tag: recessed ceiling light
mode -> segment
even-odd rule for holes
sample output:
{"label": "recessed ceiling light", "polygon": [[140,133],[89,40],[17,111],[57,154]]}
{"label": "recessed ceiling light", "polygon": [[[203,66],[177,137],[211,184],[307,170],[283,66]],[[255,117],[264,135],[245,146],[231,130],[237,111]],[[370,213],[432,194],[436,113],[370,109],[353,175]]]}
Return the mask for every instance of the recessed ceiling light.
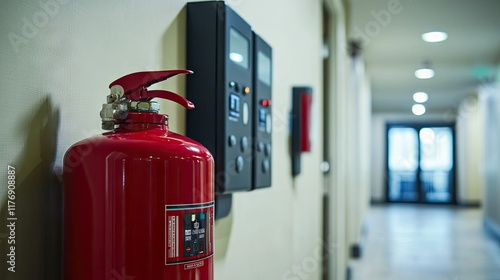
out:
{"label": "recessed ceiling light", "polygon": [[420,79],[428,79],[434,77],[434,71],[431,66],[431,62],[427,60],[422,61],[422,65],[419,69],[415,71],[415,76]]}
{"label": "recessed ceiling light", "polygon": [[429,68],[422,68],[415,71],[415,76],[420,79],[428,79],[434,77],[434,70],[433,70]]}
{"label": "recessed ceiling light", "polygon": [[440,32],[436,31],[437,32],[431,32],[423,33],[421,36],[424,41],[429,42],[441,42],[447,39],[448,35],[444,32]]}
{"label": "recessed ceiling light", "polygon": [[417,92],[413,94],[413,98],[415,102],[419,103],[423,103],[427,101],[428,100],[428,96],[427,93],[423,92]]}
{"label": "recessed ceiling light", "polygon": [[426,111],[426,109],[424,105],[420,104],[416,104],[412,106],[412,110],[413,114],[419,116],[419,115],[423,115]]}

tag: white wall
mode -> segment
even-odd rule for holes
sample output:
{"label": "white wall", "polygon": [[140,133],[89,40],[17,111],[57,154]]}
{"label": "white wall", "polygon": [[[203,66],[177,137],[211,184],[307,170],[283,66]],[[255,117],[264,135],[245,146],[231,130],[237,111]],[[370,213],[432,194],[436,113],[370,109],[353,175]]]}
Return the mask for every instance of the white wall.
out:
{"label": "white wall", "polygon": [[[108,83],[127,73],[143,70],[183,68],[185,59],[184,44],[185,0],[146,1],[50,0],[27,2],[8,0],[1,3],[0,14],[0,89],[3,105],[0,114],[3,120],[0,138],[0,153],[4,170],[7,164],[15,165],[17,172],[17,199],[19,225],[17,229],[18,272],[6,274],[5,254],[0,255],[0,279],[58,279],[57,272],[60,259],[61,194],[60,169],[63,154],[71,144],[96,133],[100,133],[99,110],[108,92]],[[273,47],[274,64],[273,107],[274,113],[273,186],[269,189],[235,195],[231,216],[216,223],[216,250],[215,259],[216,279],[273,279],[319,279],[320,271],[318,251],[321,247],[321,193],[323,181],[319,168],[321,160],[321,133],[319,129],[314,132],[313,152],[302,156],[303,173],[293,181],[290,173],[288,116],[291,106],[291,87],[296,84],[313,86],[316,126],[321,129],[321,1],[280,0],[272,1],[257,0],[253,1],[229,0],[229,4]],[[171,129],[182,133],[184,129],[184,111],[178,106],[170,104],[164,107],[171,117]],[[178,77],[157,87],[184,93],[184,78]],[[6,187],[1,183],[0,194],[1,221],[5,220]],[[0,172],[0,182],[6,182],[6,172]],[[1,242],[1,251],[6,253],[5,242]],[[39,3],[48,2],[53,4],[44,8]]]}
{"label": "white wall", "polygon": [[330,39],[334,42],[330,42],[330,76],[331,92],[328,106],[331,110],[330,115],[329,128],[331,141],[330,146],[331,171],[326,177],[329,205],[328,214],[330,219],[329,228],[329,241],[331,245],[330,255],[328,257],[329,273],[330,279],[341,280],[346,279],[346,270],[348,259],[348,255],[349,241],[347,237],[347,231],[348,227],[347,220],[349,219],[347,211],[349,206],[347,190],[348,182],[348,169],[347,164],[349,152],[347,151],[349,143],[347,131],[349,127],[347,123],[349,112],[347,107],[349,94],[348,85],[349,58],[346,52],[347,41],[346,26],[347,23],[346,8],[342,0],[331,0],[327,2],[331,13]]}
{"label": "white wall", "polygon": [[350,81],[350,88],[348,96],[348,102],[346,105],[348,115],[346,124],[348,127],[345,136],[348,140],[347,171],[347,196],[348,194],[347,216],[348,228],[346,233],[348,238],[349,246],[360,245],[361,230],[365,221],[365,217],[369,203],[369,199],[370,183],[369,179],[370,173],[370,151],[371,113],[371,93],[369,80],[365,72],[365,68],[362,56],[354,58],[350,58],[350,67],[349,71]]}
{"label": "white wall", "polygon": [[360,84],[360,101],[359,105],[360,111],[359,136],[360,141],[359,152],[359,176],[361,191],[359,194],[359,199],[358,203],[360,208],[360,216],[358,232],[361,232],[365,222],[366,215],[369,209],[371,193],[371,155],[372,133],[371,90],[371,80],[364,67],[363,68]]}
{"label": "white wall", "polygon": [[482,171],[484,187],[483,199],[484,201],[484,213],[487,224],[491,229],[495,229],[500,239],[500,189],[499,185],[500,179],[500,127],[500,66],[499,64],[496,83],[486,84],[480,89],[480,103],[481,117],[484,124],[483,144],[484,155],[482,162]]}

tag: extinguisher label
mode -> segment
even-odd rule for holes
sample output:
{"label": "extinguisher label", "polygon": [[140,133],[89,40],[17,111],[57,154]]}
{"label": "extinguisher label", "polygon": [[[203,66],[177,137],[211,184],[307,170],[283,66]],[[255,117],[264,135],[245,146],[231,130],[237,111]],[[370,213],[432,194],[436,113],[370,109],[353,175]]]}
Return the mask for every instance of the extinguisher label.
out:
{"label": "extinguisher label", "polygon": [[179,256],[178,247],[178,236],[178,221],[179,217],[177,216],[171,216],[169,217],[168,218],[168,257],[173,258],[177,257]]}
{"label": "extinguisher label", "polygon": [[[209,203],[186,205],[166,205],[165,211],[165,233],[166,237],[165,246],[165,261],[166,265],[172,264],[176,264],[198,260],[211,256],[213,253],[213,232],[214,210],[214,202]],[[197,266],[187,265],[190,268],[194,268]]]}

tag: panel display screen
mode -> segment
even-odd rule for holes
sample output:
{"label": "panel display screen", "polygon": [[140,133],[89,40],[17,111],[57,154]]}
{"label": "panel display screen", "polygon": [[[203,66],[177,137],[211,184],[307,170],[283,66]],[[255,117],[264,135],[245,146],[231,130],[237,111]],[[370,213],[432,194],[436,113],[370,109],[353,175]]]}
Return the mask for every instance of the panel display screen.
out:
{"label": "panel display screen", "polygon": [[258,70],[257,68],[258,74],[258,79],[262,82],[269,86],[271,85],[271,61],[269,57],[262,52],[260,50],[257,55],[258,62]]}
{"label": "panel display screen", "polygon": [[249,64],[249,41],[236,30],[231,27],[229,37],[229,59],[238,65],[248,70]]}

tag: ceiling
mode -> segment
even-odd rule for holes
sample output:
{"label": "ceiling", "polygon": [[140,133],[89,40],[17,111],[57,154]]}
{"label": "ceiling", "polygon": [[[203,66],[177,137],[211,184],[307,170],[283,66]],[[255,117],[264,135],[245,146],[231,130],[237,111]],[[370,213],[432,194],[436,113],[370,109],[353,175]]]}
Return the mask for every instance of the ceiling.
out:
{"label": "ceiling", "polygon": [[[488,77],[494,77],[500,61],[500,0],[350,0],[350,17],[351,37],[361,41],[367,70],[371,78],[372,92],[372,111],[377,112],[399,112],[411,114],[411,108],[414,103],[412,96],[414,92],[421,91],[428,93],[429,99],[425,104],[428,113],[442,113],[454,108],[469,95],[474,93],[478,85]],[[414,72],[425,60],[429,60],[435,72],[435,77],[427,80],[420,80],[414,77]],[[430,31],[444,31],[448,33],[448,40],[437,43],[426,43],[421,38],[421,34]]]}

